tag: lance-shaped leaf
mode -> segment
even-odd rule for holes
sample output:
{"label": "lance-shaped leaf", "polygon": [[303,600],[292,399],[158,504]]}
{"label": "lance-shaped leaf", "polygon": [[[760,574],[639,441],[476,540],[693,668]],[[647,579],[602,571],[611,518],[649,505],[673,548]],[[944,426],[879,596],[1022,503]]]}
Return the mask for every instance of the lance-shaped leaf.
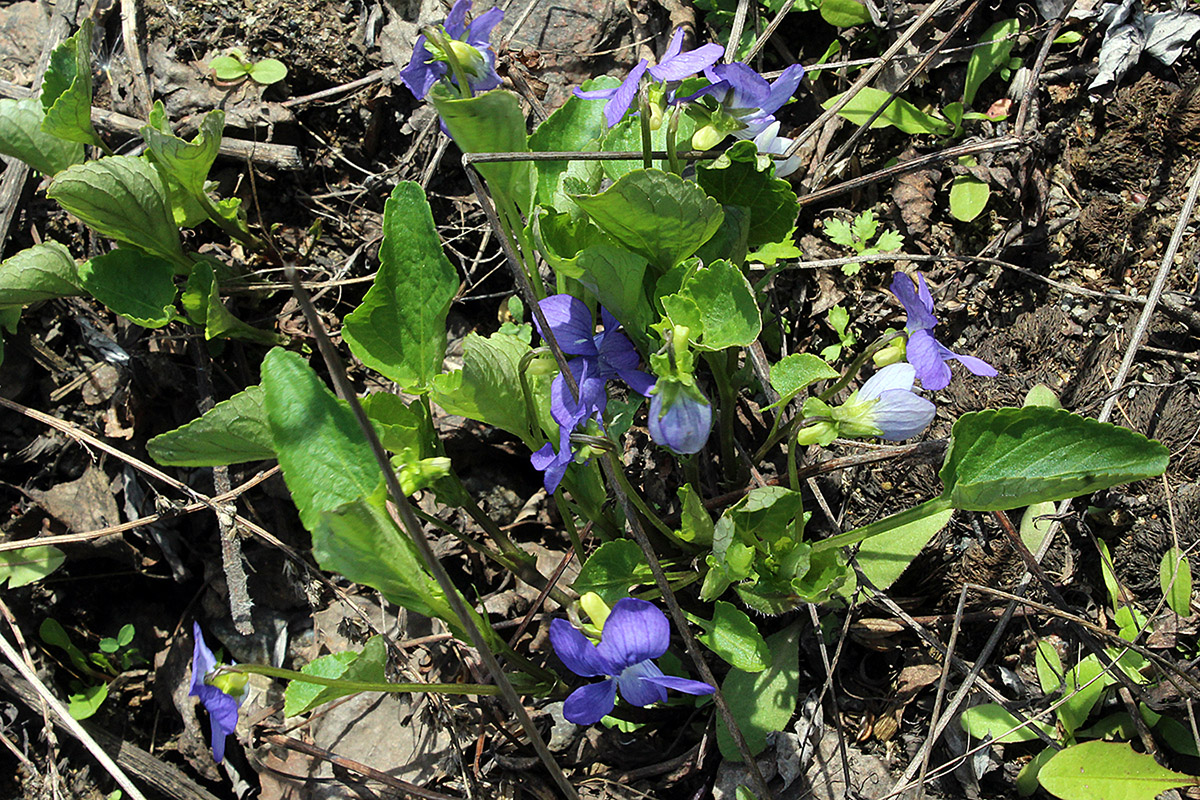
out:
{"label": "lance-shaped leaf", "polygon": [[44,115],[40,102],[34,98],[0,100],[0,154],[14,157],[47,176],[52,176],[71,165],[83,162],[85,154],[83,145],[44,132],[41,127]]}
{"label": "lance-shaped leaf", "polygon": [[[952,132],[953,126],[948,122],[921,111],[912,104],[900,97],[895,97],[881,115],[871,124],[872,129],[893,126],[908,134],[925,134],[946,135]],[[882,106],[887,103],[891,95],[886,91],[864,86],[837,114],[857,125],[863,124]],[[823,108],[830,108],[843,96],[838,94],[821,104]]]}
{"label": "lance-shaped leaf", "polygon": [[47,195],[58,202],[62,207],[102,235],[133,245],[170,262],[178,268],[191,266],[182,249],[178,231],[168,206],[166,189],[156,169],[145,159],[126,156],[111,156],[82,164],[75,165],[57,174],[47,191]]}
{"label": "lance-shaped leaf", "polygon": [[643,256],[663,273],[692,254],[718,230],[725,216],[720,203],[707,196],[700,187],[675,175],[654,169],[639,169],[626,174],[604,192],[590,195],[574,195],[573,199],[604,231],[629,250]]}
{"label": "lance-shaped leaf", "polygon": [[[782,731],[795,713],[798,702],[799,684],[799,645],[800,625],[799,621],[765,639],[770,653],[770,666],[762,671],[750,672],[734,669],[729,672],[722,684],[722,692],[751,753],[755,755],[765,750],[767,733]],[[718,718],[718,743],[721,754],[727,760],[741,762],[741,756],[723,719]]]}
{"label": "lance-shaped leaf", "polygon": [[1039,770],[1038,779],[1044,789],[1057,797],[1069,800],[1151,800],[1171,788],[1200,785],[1200,778],[1171,771],[1157,764],[1152,756],[1135,752],[1128,743],[1092,741],[1062,749]]}
{"label": "lance-shaped leaf", "polygon": [[91,259],[79,267],[79,278],[82,285],[90,294],[110,309],[137,324],[149,328],[163,327],[175,317],[174,306],[176,291],[173,266],[161,258],[131,247],[121,247]]}
{"label": "lance-shaped leaf", "polygon": [[250,326],[236,317],[221,300],[213,267],[208,261],[201,259],[193,267],[186,286],[181,296],[181,304],[192,322],[203,327],[206,339],[229,338],[267,345],[282,344],[285,339],[270,332]]}
{"label": "lance-shaped leaf", "polygon": [[324,514],[376,493],[383,480],[382,472],[348,406],[331,392],[300,355],[276,348],[266,354],[261,369],[264,402],[274,450],[277,455],[284,478],[306,528],[313,532]]}
{"label": "lance-shaped leaf", "polygon": [[80,294],[76,264],[67,248],[56,241],[50,240],[18,252],[0,264],[0,309],[18,309],[26,305],[43,300]]}
{"label": "lance-shaped leaf", "polygon": [[54,49],[42,83],[41,102],[45,116],[41,124],[42,131],[65,140],[86,144],[100,145],[101,141],[91,124],[92,75],[90,63],[92,22],[86,18],[79,30]]}
{"label": "lance-shaped leaf", "polygon": [[799,209],[797,198],[787,181],[775,178],[769,156],[758,154],[755,142],[741,140],[710,164],[697,166],[697,182],[711,196],[723,204],[744,207],[749,213],[748,246],[753,249],[772,243],[784,240],[795,225]]}
{"label": "lance-shaped leaf", "polygon": [[200,417],[180,427],[154,437],[147,442],[147,452],[161,465],[196,467],[220,466],[276,458],[263,400],[263,388],[257,384],[216,405]]}
{"label": "lance-shaped leaf", "polygon": [[1166,469],[1169,453],[1165,446],[1127,429],[1047,407],[1033,406],[1021,408],[1005,408],[965,414],[953,426],[950,445],[940,475],[945,487],[943,493],[957,509],[977,511],[1005,510],[1074,496],[1160,475]]}
{"label": "lance-shaped leaf", "polygon": [[410,392],[427,392],[434,376],[441,373],[446,344],[446,316],[459,285],[455,270],[444,254],[425,195],[418,183],[402,182],[396,186],[385,205],[383,221],[383,241],[379,252],[380,268],[361,305],[346,318],[342,333],[353,353],[366,364]]}

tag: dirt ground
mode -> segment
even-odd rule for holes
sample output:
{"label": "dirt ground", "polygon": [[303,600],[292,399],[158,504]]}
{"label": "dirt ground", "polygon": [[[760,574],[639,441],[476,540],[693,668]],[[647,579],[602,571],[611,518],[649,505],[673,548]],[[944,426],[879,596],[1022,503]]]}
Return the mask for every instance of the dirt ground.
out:
{"label": "dirt ground", "polygon": [[[154,332],[138,328],[90,301],[71,298],[26,309],[0,364],[0,397],[57,419],[73,432],[0,408],[0,541],[100,530],[155,513],[154,524],[63,546],[67,563],[44,581],[4,593],[2,612],[19,631],[42,679],[63,697],[79,675],[68,657],[38,636],[44,620],[57,620],[86,652],[131,624],[135,657],[113,680],[87,728],[138,749],[155,797],[288,799],[407,796],[396,779],[451,797],[553,797],[554,791],[502,705],[452,699],[401,700],[361,694],[301,720],[283,720],[279,686],[256,681],[225,767],[212,764],[204,719],[186,693],[193,618],[237,661],[300,665],[383,632],[397,644],[393,677],[469,681],[479,664],[428,622],[392,608],[372,590],[319,574],[283,482],[274,472],[237,496],[238,512],[272,535],[241,538],[256,633],[242,636],[232,626],[217,521],[184,492],[145,475],[147,439],[198,417],[200,406],[255,383],[263,348],[234,342],[208,346],[179,323]],[[803,204],[796,235],[804,260],[776,276],[767,289],[789,352],[815,352],[837,340],[825,312],[843,303],[860,342],[870,342],[902,315],[886,289],[895,268],[921,268],[938,293],[946,344],[996,365],[997,379],[953,382],[926,437],[942,440],[962,412],[1020,403],[1033,385],[1045,384],[1073,411],[1095,417],[1108,396],[1200,163],[1200,66],[1191,45],[1171,67],[1145,57],[1108,91],[1089,94],[1104,26],[1072,21],[1079,41],[1051,48],[1030,95],[1037,105],[1023,132],[1012,115],[970,129],[992,195],[984,214],[966,224],[949,216],[947,188],[965,168],[942,160],[890,178],[844,183],[948,146],[934,137],[873,130],[835,164],[829,158],[855,127],[835,119],[802,152],[806,166],[792,179]],[[220,195],[242,197],[252,221],[307,256],[302,269],[330,331],[360,302],[377,266],[383,201],[398,180],[421,181],[464,286],[451,311],[451,359],[468,331],[495,331],[512,287],[501,253],[465,179],[455,147],[395,77],[421,26],[445,14],[432,0],[196,0],[177,4],[135,1],[144,78],[175,121],[225,107],[231,137],[289,148],[295,165],[221,158],[213,172]],[[1184,220],[1180,248],[1111,420],[1167,444],[1172,461],[1163,479],[1121,487],[1073,504],[1043,566],[1073,614],[1111,623],[1095,538],[1108,543],[1124,591],[1145,613],[1162,612],[1158,562],[1173,543],[1195,554],[1200,535],[1199,243],[1194,222]],[[815,750],[780,797],[884,797],[928,737],[941,663],[911,625],[889,610],[865,604],[852,612],[822,611],[830,653],[840,651],[830,695],[799,718],[823,721]],[[538,3],[516,33],[509,27],[525,4],[512,4],[498,38],[506,82],[552,109],[588,76],[625,73],[648,48],[660,52],[687,2],[583,3]],[[738,769],[720,762],[708,716],[650,713],[638,733],[557,725],[549,708],[530,705],[556,757],[587,797],[732,797]],[[476,423],[448,416],[439,421],[448,453],[481,506],[552,573],[570,546],[520,442]],[[1026,568],[992,516],[959,514],[887,593],[905,612],[946,641],[964,584],[1014,591]],[[84,749],[15,691],[16,673],[0,664],[0,798],[104,798],[117,787]],[[937,459],[825,473],[814,483],[844,529],[938,494]],[[226,298],[238,317],[310,347],[313,339],[280,274],[200,227],[196,240],[243,273]],[[503,633],[534,613],[523,647],[544,653],[550,615],[533,606],[538,595],[445,536],[437,550],[462,586],[470,586]],[[1014,776],[1036,750],[1007,744],[963,760],[965,737],[954,724],[935,748],[932,763],[963,762],[928,781],[928,796],[1015,797]],[[1059,617],[1023,609],[1002,637],[981,679],[1011,697],[1031,681],[1035,642],[1054,636],[1066,652],[1080,646]],[[936,260],[867,263],[854,275],[808,263],[849,255],[822,234],[822,222],[867,210],[904,235],[906,253]],[[96,105],[132,117],[144,116],[121,27],[124,2],[96,2]],[[47,27],[38,3],[25,0],[0,7],[0,94],[33,85]],[[1006,1],[982,6],[952,43],[969,44],[995,20],[1017,16],[1025,32],[1012,53],[1025,61],[1010,83],[993,76],[980,94],[1018,105],[1050,25],[1029,5]],[[98,245],[30,179],[23,183],[0,257],[53,236],[81,256]],[[762,70],[816,62],[839,32],[810,11],[790,14],[765,52]],[[290,74],[279,86],[216,87],[205,64],[233,45],[251,57],[283,59]],[[814,72],[782,115],[784,133],[799,134],[859,73],[844,67]],[[891,26],[843,29],[837,61],[876,58],[926,6],[897,2]],[[939,59],[903,96],[938,108],[960,96],[966,55]],[[642,432],[625,461],[648,497],[670,507],[680,478],[655,460]],[[976,659],[1004,605],[995,595],[969,593],[956,652]],[[1197,615],[1158,622],[1160,654],[1194,670],[1198,622]],[[811,626],[801,648],[801,697],[821,689],[827,670]],[[801,733],[799,721],[764,753],[763,771],[784,776]],[[938,41],[966,4],[948,3],[903,55],[921,54]],[[214,495],[213,470],[174,470],[171,478]],[[234,488],[269,473],[268,463],[229,468]],[[892,89],[919,59],[898,57],[879,85]],[[1159,693],[1155,710],[1187,719],[1185,698]],[[700,39],[708,39],[721,17],[697,3]],[[118,152],[137,137],[113,128],[101,131]],[[808,614],[761,620],[766,635]],[[1171,766],[1197,775],[1200,760],[1177,755]],[[362,390],[380,388],[360,365],[352,374]],[[100,439],[120,457],[79,440],[78,431]],[[768,480],[785,468],[781,457],[760,467]],[[999,151],[988,144],[1015,134],[1020,146]],[[812,535],[829,534],[832,524],[818,513]],[[746,409],[747,442],[763,434]],[[761,29],[772,14],[760,7],[749,21]],[[446,516],[428,497],[423,510]],[[712,485],[710,496],[741,488]]]}

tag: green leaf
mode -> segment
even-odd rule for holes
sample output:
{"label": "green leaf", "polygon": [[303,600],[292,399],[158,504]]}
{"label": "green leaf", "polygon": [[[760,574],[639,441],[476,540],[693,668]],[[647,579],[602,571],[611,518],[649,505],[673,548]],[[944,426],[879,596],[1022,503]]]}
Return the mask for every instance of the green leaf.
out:
{"label": "green leaf", "polygon": [[582,251],[594,245],[604,244],[611,245],[601,230],[585,216],[574,216],[566,212],[548,211],[542,208],[533,220],[532,231],[535,243],[547,261],[560,277],[579,278],[582,272],[577,262]]}
{"label": "green leaf", "polygon": [[520,361],[530,349],[527,344],[507,334],[498,333],[486,338],[470,332],[464,342],[463,369],[436,376],[433,380],[432,399],[448,412],[480,421],[508,431],[529,444],[533,441],[520,378]]}
{"label": "green leaf", "polygon": [[333,395],[300,355],[277,348],[267,353],[262,365],[263,404],[266,411],[273,444],[286,483],[298,508],[301,521],[312,532],[324,514],[375,493],[382,482],[382,473],[349,407]]}
{"label": "green leaf", "polygon": [[0,99],[0,155],[7,155],[16,158],[45,175],[52,176],[69,166],[83,162],[85,156],[83,144],[66,140],[44,132],[41,127],[44,117],[44,112],[39,101],[35,98],[17,99]]}
{"label": "green leaf", "polygon": [[120,627],[116,640],[119,647],[126,647],[132,643],[135,633],[135,629],[134,625],[128,623]]}
{"label": "green leaf", "polygon": [[223,55],[213,58],[208,65],[214,72],[217,79],[223,82],[229,82],[243,80],[250,72],[251,66],[242,60],[229,55]]}
{"label": "green leaf", "polygon": [[948,524],[954,511],[949,509],[903,525],[882,536],[875,537],[864,541],[857,552],[856,558],[862,571],[878,589],[885,590],[897,579],[932,538]]}
{"label": "green leaf", "polygon": [[[801,625],[798,621],[766,639],[766,643],[771,655],[771,665],[762,671],[752,673],[734,669],[729,672],[721,687],[730,709],[752,755],[756,755],[765,750],[767,733],[782,731],[795,712],[798,702],[799,680],[799,636]],[[742,759],[723,720],[718,718],[718,743],[721,754],[726,760],[738,762]]]}
{"label": "green leaf", "polygon": [[55,200],[65,209],[104,236],[138,247],[179,267],[191,267],[181,248],[178,229],[168,206],[166,189],[156,169],[146,159],[126,156],[111,156],[70,167],[57,174],[47,191],[47,196]]}
{"label": "green leaf", "polygon": [[[949,123],[921,111],[903,98],[898,97],[893,100],[885,111],[871,124],[872,129],[894,126],[904,133],[945,135],[950,133],[954,127]],[[865,122],[890,98],[890,92],[864,86],[837,114],[859,126]],[[840,100],[842,95],[838,95],[821,104],[827,110]]]}
{"label": "green leaf", "polygon": [[1049,759],[1053,757],[1057,751],[1052,748],[1048,747],[1041,751],[1022,767],[1016,779],[1015,783],[1018,793],[1022,797],[1027,797],[1036,792],[1039,786],[1038,777],[1041,769]]}
{"label": "green leaf", "polygon": [[[378,502],[358,498],[335,509],[322,512],[312,532],[313,556],[322,569],[337,572],[354,582],[376,589],[390,602],[425,616],[442,620],[459,639],[468,640],[469,636],[462,627],[440,587],[427,570],[412,542]],[[493,646],[500,644],[488,625],[482,627]],[[480,618],[471,611],[478,623]]]}
{"label": "green leaf", "polygon": [[1022,408],[1004,408],[964,414],[955,424],[940,476],[944,484],[943,497],[948,497],[955,508],[976,511],[1005,510],[1047,501],[1055,501],[1159,475],[1167,468],[1168,448],[1133,431],[1050,408],[1031,406]]}
{"label": "green leaf", "polygon": [[421,423],[416,412],[399,396],[385,392],[375,392],[360,399],[365,412],[377,429],[383,446],[392,453],[400,453],[407,450],[419,455],[423,454]]}
{"label": "green leaf", "polygon": [[173,265],[161,258],[130,247],[119,247],[109,252],[95,257],[79,266],[78,271],[81,286],[111,310],[144,327],[159,328],[169,323],[175,316],[174,305],[176,290]]}
{"label": "green leaf", "polygon": [[[1031,741],[1039,738],[1036,732],[1024,724],[1001,706],[996,704],[984,704],[965,709],[960,718],[961,727],[972,737],[979,740],[991,737],[995,743],[1005,744]],[[1053,735],[1053,727],[1035,720],[1031,723],[1049,734]]]}
{"label": "green leaf", "polygon": [[680,529],[677,534],[682,540],[702,545],[709,545],[713,542],[714,528],[714,523],[697,492],[692,488],[691,484],[683,484],[678,491],[682,506]]}
{"label": "green leaf", "polygon": [[[463,153],[530,152],[524,116],[516,94],[505,90],[490,91],[468,99],[450,98],[436,89],[427,96],[435,106],[443,123]],[[487,181],[493,193],[501,193],[515,202],[522,213],[529,214],[536,185],[533,168],[530,162],[510,162],[506,163],[480,163],[475,166]]]}
{"label": "green leaf", "polygon": [[981,180],[970,174],[956,175],[952,181],[949,197],[950,212],[955,219],[965,222],[969,222],[975,219],[985,208],[990,196],[990,188],[987,182]]}
{"label": "green leaf", "polygon": [[1036,405],[1059,409],[1063,408],[1061,402],[1052,389],[1045,385],[1039,383],[1032,387],[1027,393],[1022,405],[1027,406]]}
{"label": "green leaf", "polygon": [[215,406],[200,417],[176,429],[156,436],[147,442],[147,451],[157,463],[170,466],[203,467],[227,465],[275,458],[270,429],[265,411],[262,386],[254,385]]}
{"label": "green leaf", "polygon": [[[605,133],[604,103],[580,98],[572,95],[561,107],[556,110],[529,136],[528,145],[533,152],[569,151],[590,151],[596,149],[596,143]],[[566,173],[571,162],[565,161],[537,161],[535,165],[537,176],[537,203],[564,211],[568,210],[555,202],[561,176]],[[605,75],[584,82],[581,88],[588,91],[614,88],[620,83],[616,78]]]}
{"label": "green leaf", "polygon": [[822,18],[831,25],[841,28],[846,28],[869,23],[871,22],[871,15],[865,6],[855,0],[821,0],[819,10]]}
{"label": "green leaf", "polygon": [[73,719],[84,720],[94,715],[108,695],[108,683],[100,683],[95,685],[84,687],[80,692],[69,695],[68,700],[68,711]]}
{"label": "green leaf", "polygon": [[270,332],[252,327],[235,317],[220,299],[218,286],[212,264],[205,258],[193,265],[191,274],[181,297],[181,303],[190,319],[196,324],[204,327],[205,339],[226,338],[237,339],[270,346],[282,343],[285,339]]}
{"label": "green leaf", "polygon": [[1192,579],[1190,565],[1186,555],[1177,547],[1171,547],[1164,555],[1160,565],[1160,585],[1168,605],[1177,615],[1185,617],[1191,616],[1190,602],[1192,591]]}
{"label": "green leaf", "polygon": [[1056,512],[1056,503],[1048,501],[1028,506],[1023,513],[1020,524],[1020,537],[1027,548],[1033,553],[1038,552],[1046,535],[1054,524],[1053,516]]}
{"label": "green leaf", "polygon": [[694,183],[663,171],[638,169],[624,176],[602,193],[590,195],[576,195],[572,198],[603,230],[628,249],[643,256],[663,273],[692,254],[718,230],[724,217],[722,207]]}
{"label": "green leaf", "polygon": [[835,218],[831,218],[824,221],[823,226],[826,236],[835,244],[857,251],[864,244],[856,239],[853,234],[851,224],[843,220]]}
{"label": "green leaf", "polygon": [[780,395],[780,399],[774,406],[788,403],[815,382],[837,378],[839,373],[818,356],[805,353],[788,355],[770,367],[769,381],[772,388]]}
{"label": "green leaf", "polygon": [[75,261],[65,246],[53,240],[48,240],[43,243],[18,252],[0,264],[0,309],[18,308],[44,300],[81,294]]}
{"label": "green leaf", "polygon": [[756,340],[761,330],[761,318],[752,288],[740,269],[727,261],[718,260],[691,273],[686,279],[680,292],[662,298],[663,307],[673,323],[697,327],[701,332],[696,347],[701,350],[718,351],[734,346],[748,346]]}
{"label": "green leaf", "polygon": [[1018,32],[1020,27],[1017,19],[1013,18],[996,22],[984,32],[973,49],[967,65],[963,99],[964,106],[969,106],[973,104],[978,89],[987,78],[1007,64],[1010,53],[1016,40],[1006,38]]}
{"label": "green leaf", "polygon": [[649,348],[650,341],[646,331],[655,320],[655,315],[642,283],[647,266],[646,258],[604,243],[584,249],[575,261],[580,270],[579,280],[616,319],[621,322],[634,343],[644,350]]}
{"label": "green leaf", "polygon": [[383,241],[379,251],[380,268],[361,305],[346,317],[342,333],[353,353],[365,364],[399,385],[404,391],[418,393],[428,391],[434,376],[441,373],[446,344],[446,317],[459,285],[457,274],[445,255],[424,192],[418,183],[402,182],[395,187],[385,206],[383,221]]}
{"label": "green leaf", "polygon": [[1061,687],[1065,672],[1061,659],[1055,646],[1047,640],[1039,640],[1035,655],[1035,667],[1043,694],[1050,695]]}
{"label": "green leaf", "polygon": [[1042,768],[1039,774],[1039,783],[1050,793],[1065,800],[1152,800],[1167,789],[1200,784],[1200,778],[1174,772],[1158,765],[1151,756],[1135,752],[1128,743],[1093,741],[1066,748],[1054,755]]}
{"label": "green leaf", "polygon": [[56,620],[52,618],[44,618],[39,627],[39,637],[47,644],[64,650],[68,656],[76,670],[87,675],[96,675],[85,655],[71,640],[63,626]]}
{"label": "green leaf", "polygon": [[903,246],[904,238],[898,231],[888,229],[882,232],[872,248],[875,252],[884,253],[898,250]]}
{"label": "green leaf", "polygon": [[78,31],[60,44],[52,51],[49,64],[43,78],[41,97],[41,103],[45,116],[41,123],[41,131],[67,141],[100,146],[101,142],[91,123],[92,73],[90,65],[92,22],[86,18]]}
{"label": "green leaf", "polygon": [[747,243],[751,249],[783,239],[795,226],[799,208],[796,196],[787,181],[775,178],[769,157],[759,155],[753,141],[741,141],[734,144],[716,160],[707,165],[701,163],[697,168],[697,182],[712,197],[724,205],[741,206],[749,211],[749,231]]}
{"label": "green leaf", "polygon": [[261,85],[270,85],[284,80],[288,74],[288,67],[282,62],[273,58],[267,58],[253,64],[248,73],[250,78]]}
{"label": "green leaf", "polygon": [[64,552],[51,545],[36,545],[20,549],[0,552],[0,587],[7,581],[8,590],[15,589],[43,579],[61,566],[65,559]]}
{"label": "green leaf", "polygon": [[[383,636],[376,635],[369,638],[361,651],[345,651],[319,657],[303,667],[300,671],[310,676],[366,683],[383,683],[387,681],[385,668],[388,658],[386,643]],[[289,680],[285,693],[284,717],[294,717],[307,712],[318,706],[344,696],[356,693],[356,690],[347,690],[305,682],[300,679]]]}
{"label": "green leaf", "polygon": [[205,181],[218,154],[224,128],[225,116],[223,111],[214,110],[207,113],[202,120],[194,138],[189,142],[155,126],[149,125],[142,127],[141,134],[154,163],[161,171],[168,182],[174,182],[180,189],[199,201],[206,200]]}
{"label": "green leaf", "polygon": [[718,600],[715,604],[713,621],[694,619],[706,632],[697,637],[699,641],[736,669],[749,673],[760,672],[771,665],[771,652],[757,627],[747,614],[730,603]]}
{"label": "green leaf", "polygon": [[1068,735],[1073,735],[1086,721],[1101,698],[1106,688],[1116,680],[1107,673],[1095,655],[1090,655],[1082,660],[1065,674],[1063,682],[1064,702],[1059,706],[1057,711],[1059,722]]}
{"label": "green leaf", "polygon": [[653,577],[640,546],[632,540],[619,539],[604,543],[588,558],[572,586],[573,590],[582,595],[588,592],[593,592],[600,596],[610,607],[620,599],[630,596],[631,589],[635,586],[653,582]]}
{"label": "green leaf", "polygon": [[873,239],[878,229],[879,224],[872,211],[868,210],[861,213],[855,218],[851,224],[851,232],[854,238],[860,242],[867,243]]}

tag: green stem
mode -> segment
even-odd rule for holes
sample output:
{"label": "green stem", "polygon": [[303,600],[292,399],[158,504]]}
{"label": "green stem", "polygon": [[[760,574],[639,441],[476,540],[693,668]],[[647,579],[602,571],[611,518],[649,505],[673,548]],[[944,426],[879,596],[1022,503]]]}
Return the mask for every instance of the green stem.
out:
{"label": "green stem", "polygon": [[298,671],[255,664],[239,664],[226,666],[221,669],[233,672],[264,675],[270,677],[298,681],[335,688],[351,692],[415,693],[430,692],[451,695],[500,695],[499,686],[484,684],[437,683],[401,683],[349,681],[306,674]]}
{"label": "green stem", "polygon": [[643,167],[649,170],[652,166],[652,136],[649,103],[647,95],[643,88],[638,94],[640,114],[639,113],[643,158]]}
{"label": "green stem", "polygon": [[434,26],[430,26],[422,31],[428,39],[432,40],[441,50],[454,75],[462,99],[470,99],[472,96],[466,74],[449,44],[446,34]]}
{"label": "green stem", "polygon": [[953,508],[950,498],[940,496],[919,505],[877,521],[868,525],[813,543],[812,548],[813,553],[835,548],[851,546],[872,537],[889,532],[898,528],[921,520],[945,510]]}
{"label": "green stem", "polygon": [[671,171],[678,175],[682,175],[683,166],[677,154],[677,135],[679,119],[682,108],[682,104],[677,104],[672,111],[668,123],[666,139],[666,150],[668,157]]}
{"label": "green stem", "polygon": [[657,530],[670,540],[680,546],[687,547],[685,543],[676,536],[674,530],[667,526],[648,505],[628,480],[622,469],[614,469],[613,475],[637,511],[647,518]]}
{"label": "green stem", "polygon": [[870,357],[883,348],[893,339],[902,334],[897,333],[889,336],[882,337],[857,356],[851,363],[843,375],[832,385],[819,395],[819,399],[826,402],[849,384],[857,375]]}
{"label": "green stem", "polygon": [[578,564],[582,565],[586,559],[586,555],[575,521],[575,516],[570,505],[566,500],[561,489],[554,494],[553,498],[569,537]]}

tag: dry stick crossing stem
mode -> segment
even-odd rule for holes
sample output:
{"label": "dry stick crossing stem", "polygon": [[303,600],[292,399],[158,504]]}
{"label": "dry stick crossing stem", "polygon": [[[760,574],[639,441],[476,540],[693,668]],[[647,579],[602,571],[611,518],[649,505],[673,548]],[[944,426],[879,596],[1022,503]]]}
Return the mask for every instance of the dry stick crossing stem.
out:
{"label": "dry stick crossing stem", "polygon": [[[609,472],[609,479],[634,538],[642,549],[676,628],[683,638],[690,657],[704,680],[714,687],[714,702],[750,774],[760,800],[771,800],[773,795],[764,779],[726,700],[704,658],[672,591],[668,580],[641,525],[632,502],[622,488],[616,472],[621,466],[613,454],[606,451],[601,460],[602,468]],[[567,364],[567,359],[534,296],[534,291],[501,226],[500,220],[485,188],[471,166],[477,154],[465,154],[463,160],[465,171],[489,222],[496,231],[519,290],[529,304],[547,343],[575,400],[580,396],[578,384]]]}
{"label": "dry stick crossing stem", "polygon": [[568,800],[578,800],[578,794],[556,762],[512,685],[444,567],[434,553],[421,525],[401,487],[385,451],[350,383],[341,360],[305,290],[300,284],[294,265],[288,262],[285,268],[296,298],[316,340],[338,394],[348,403],[383,473],[386,487],[405,529],[440,587],[500,691],[553,780]]}

